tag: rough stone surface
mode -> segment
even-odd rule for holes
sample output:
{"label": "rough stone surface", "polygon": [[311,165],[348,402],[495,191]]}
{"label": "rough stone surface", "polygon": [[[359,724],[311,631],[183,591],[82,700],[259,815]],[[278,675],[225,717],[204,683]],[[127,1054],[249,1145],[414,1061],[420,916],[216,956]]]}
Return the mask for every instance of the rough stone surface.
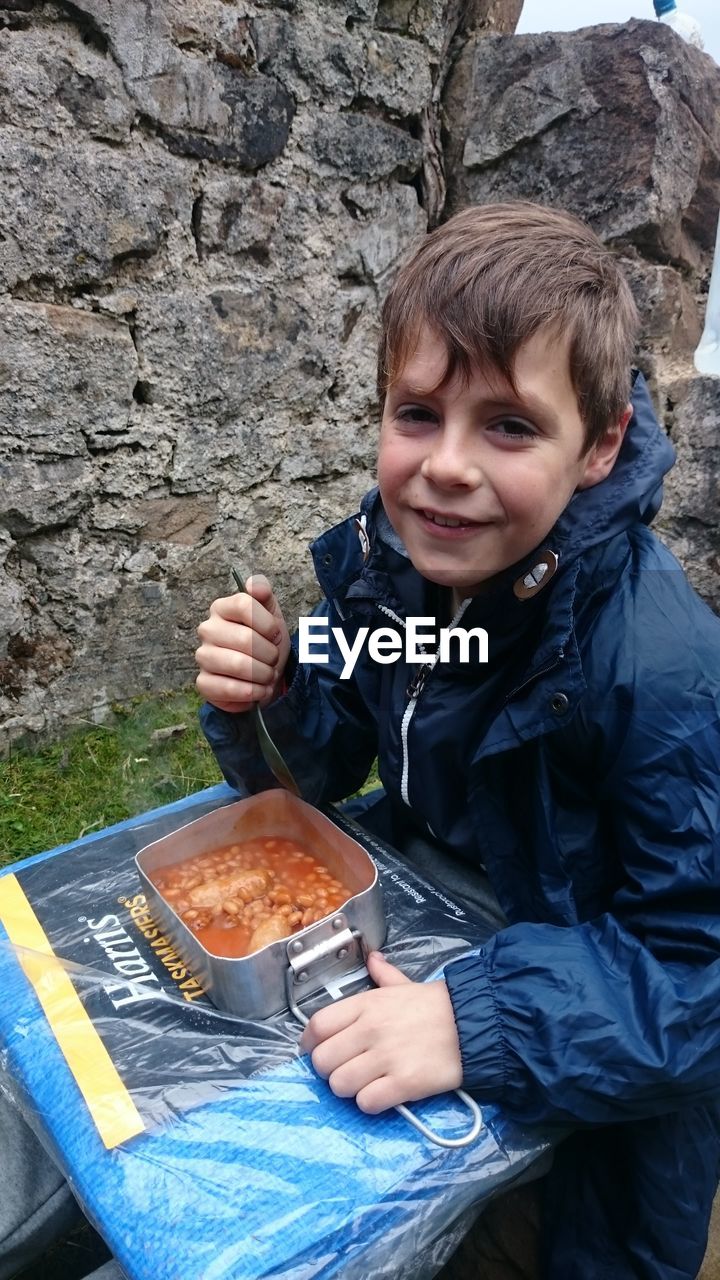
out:
{"label": "rough stone surface", "polygon": [[114,700],[191,681],[196,626],[213,597],[231,590],[230,565],[271,572],[290,617],[316,598],[306,543],[352,508],[372,480],[376,443],[375,362],[379,307],[398,263],[431,225],[465,200],[523,195],[568,204],[592,222],[622,255],[644,314],[640,358],[680,456],[669,487],[662,528],[708,599],[718,605],[717,383],[693,377],[690,358],[700,332],[718,189],[718,68],[656,23],[561,36],[511,37],[522,0],[262,0],[231,6],[223,0],[17,0],[0,6],[0,548],[0,751],[58,733],[80,719],[103,719]]}
{"label": "rough stone surface", "polygon": [[667,25],[632,21],[622,26],[593,27],[574,33],[478,39],[466,45],[450,77],[445,103],[446,120],[452,135],[448,153],[450,180],[448,209],[509,195],[563,206],[587,219],[608,242],[633,246],[646,257],[692,269],[702,265],[705,254],[712,251],[720,197],[720,113],[718,109],[718,68],[711,58],[685,44]]}
{"label": "rough stone surface", "polygon": [[657,521],[658,531],[685,566],[693,584],[715,610],[720,614],[720,380],[711,377],[690,376],[686,374],[667,385],[665,408],[670,437],[677,451],[677,462],[665,482],[665,500]]}
{"label": "rough stone surface", "polygon": [[145,147],[139,148],[130,164],[122,153],[86,137],[76,142],[63,141],[48,149],[47,142],[27,141],[11,127],[0,132],[4,192],[3,240],[0,244],[0,286],[27,297],[50,297],[52,288],[73,288],[103,281],[133,261],[152,259],[160,252],[171,221],[189,218],[193,198],[179,187],[176,167],[154,148],[158,169]]}

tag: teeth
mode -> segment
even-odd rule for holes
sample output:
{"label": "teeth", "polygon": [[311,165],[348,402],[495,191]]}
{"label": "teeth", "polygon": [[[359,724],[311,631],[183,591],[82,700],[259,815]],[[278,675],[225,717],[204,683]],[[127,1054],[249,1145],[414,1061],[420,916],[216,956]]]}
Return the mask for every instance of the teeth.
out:
{"label": "teeth", "polygon": [[424,516],[432,522],[439,525],[447,527],[458,527],[470,522],[465,522],[457,519],[441,516],[427,511],[423,511]]}

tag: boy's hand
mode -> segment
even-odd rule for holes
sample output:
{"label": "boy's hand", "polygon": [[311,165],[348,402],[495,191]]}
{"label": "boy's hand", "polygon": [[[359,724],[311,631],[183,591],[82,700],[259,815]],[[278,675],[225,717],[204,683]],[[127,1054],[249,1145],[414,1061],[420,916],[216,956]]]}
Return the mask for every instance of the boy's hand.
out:
{"label": "boy's hand", "polygon": [[197,628],[201,643],[194,657],[201,670],[196,680],[198,691],[208,702],[225,711],[247,712],[255,702],[264,707],[275,698],[290,653],[290,638],[282,613],[268,580],[261,574],[247,579],[245,591],[213,601],[209,617]]}
{"label": "boy's hand", "polygon": [[454,1017],[445,982],[413,983],[375,951],[368,958],[368,971],[379,989],[342,999],[312,1016],[300,1040],[300,1052],[310,1052],[315,1070],[325,1079],[338,1097],[354,1097],[361,1110],[372,1115],[396,1105],[457,1088],[462,1084],[462,1064]]}

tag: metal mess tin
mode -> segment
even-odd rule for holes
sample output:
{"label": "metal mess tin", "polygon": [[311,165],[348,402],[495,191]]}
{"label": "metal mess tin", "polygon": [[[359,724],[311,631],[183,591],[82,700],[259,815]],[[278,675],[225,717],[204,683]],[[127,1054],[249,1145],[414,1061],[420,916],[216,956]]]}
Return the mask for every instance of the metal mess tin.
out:
{"label": "metal mess tin", "polygon": [[[302,1024],[308,1021],[297,1000],[327,988],[333,999],[339,995],[340,980],[350,973],[364,972],[367,952],[381,947],[385,941],[386,925],[377,868],[365,849],[320,812],[285,789],[267,791],[213,811],[141,849],[134,858],[150,911],[219,1010],[247,1018],[264,1019],[289,1008]],[[244,957],[230,958],[210,953],[153,884],[153,873],[224,845],[250,838],[291,838],[305,845],[351,892],[343,906],[317,922]],[[482,1127],[482,1115],[477,1103],[462,1090],[454,1092],[473,1118],[471,1128],[460,1137],[448,1138],[436,1133],[402,1103],[394,1108],[423,1136],[443,1148],[463,1147],[474,1141]]]}
{"label": "metal mess tin", "polygon": [[[386,927],[377,868],[364,848],[313,807],[284,790],[270,790],[215,810],[139,850],[135,861],[151,914],[161,926],[218,1009],[243,1017],[264,1019],[289,1007],[298,1014],[297,999],[314,993],[363,965],[366,952],[383,946]],[[153,884],[154,873],[221,846],[253,838],[292,838],[305,845],[352,893],[342,907],[321,920],[242,958],[224,957],[210,953]]]}

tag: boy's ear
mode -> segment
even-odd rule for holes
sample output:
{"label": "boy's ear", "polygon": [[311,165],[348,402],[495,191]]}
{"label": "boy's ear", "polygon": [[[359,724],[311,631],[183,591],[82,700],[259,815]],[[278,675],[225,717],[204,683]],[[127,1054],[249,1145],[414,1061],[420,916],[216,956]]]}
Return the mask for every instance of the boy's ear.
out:
{"label": "boy's ear", "polygon": [[577,489],[582,490],[598,484],[608,476],[614,465],[622,444],[627,427],[634,411],[629,403],[617,423],[609,427],[602,438],[588,452],[582,477],[577,485]]}

